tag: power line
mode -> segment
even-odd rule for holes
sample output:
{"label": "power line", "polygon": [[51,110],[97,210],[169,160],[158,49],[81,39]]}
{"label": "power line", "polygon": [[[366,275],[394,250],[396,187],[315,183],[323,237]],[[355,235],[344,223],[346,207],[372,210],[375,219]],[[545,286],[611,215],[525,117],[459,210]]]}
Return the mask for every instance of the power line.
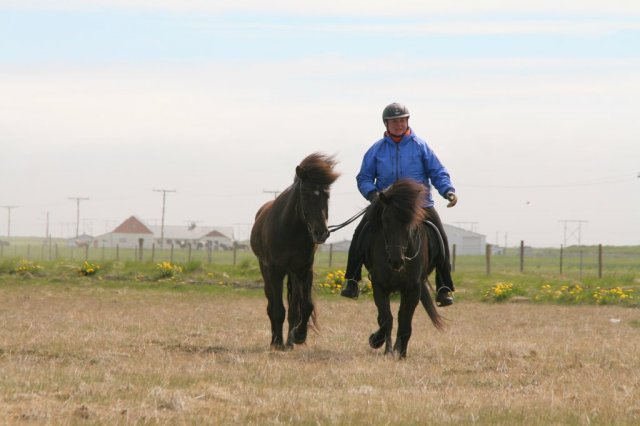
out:
{"label": "power line", "polygon": [[461,226],[465,226],[469,227],[466,229],[472,232],[476,232],[476,224],[477,226],[478,222],[456,222],[454,223]]}
{"label": "power line", "polygon": [[[576,182],[568,182],[553,184],[510,185],[488,184],[465,184],[458,181],[458,185],[471,188],[510,189],[525,189],[548,188],[562,188],[601,185],[606,185],[614,183],[629,182],[636,179],[628,175],[624,175],[622,176],[613,176]],[[639,172],[637,177],[640,177],[640,173]]]}
{"label": "power line", "polygon": [[274,195],[274,200],[279,195],[281,191],[273,190],[263,190],[264,193],[270,193]]}

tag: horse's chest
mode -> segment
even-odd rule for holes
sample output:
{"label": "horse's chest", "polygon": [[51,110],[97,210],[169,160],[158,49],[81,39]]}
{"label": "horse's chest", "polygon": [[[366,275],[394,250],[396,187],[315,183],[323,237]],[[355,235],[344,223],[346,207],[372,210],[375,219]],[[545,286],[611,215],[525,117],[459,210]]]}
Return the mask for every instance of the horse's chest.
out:
{"label": "horse's chest", "polygon": [[405,270],[395,272],[393,271],[386,271],[376,276],[372,274],[372,281],[380,285],[389,291],[393,292],[397,291],[401,291],[406,286],[407,280],[407,274]]}

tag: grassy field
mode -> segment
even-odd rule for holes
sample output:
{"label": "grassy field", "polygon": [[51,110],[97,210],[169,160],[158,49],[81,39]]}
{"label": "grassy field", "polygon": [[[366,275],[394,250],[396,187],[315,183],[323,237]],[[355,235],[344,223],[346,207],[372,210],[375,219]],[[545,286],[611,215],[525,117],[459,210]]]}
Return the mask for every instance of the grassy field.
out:
{"label": "grassy field", "polygon": [[[217,276],[210,284],[127,279],[111,280],[73,276],[60,278],[0,274],[0,416],[4,423],[69,424],[286,424],[532,424],[636,424],[640,423],[640,313],[636,307],[518,303],[482,303],[462,292],[456,304],[441,311],[448,319],[447,331],[440,333],[431,326],[424,311],[417,311],[407,359],[403,362],[368,348],[367,337],[376,327],[376,311],[370,297],[354,301],[319,292],[316,299],[320,330],[310,334],[307,344],[286,352],[269,351],[270,332],[263,292],[246,281],[244,285],[216,284]],[[458,276],[458,280],[470,284],[466,292],[479,284],[470,277]]]}

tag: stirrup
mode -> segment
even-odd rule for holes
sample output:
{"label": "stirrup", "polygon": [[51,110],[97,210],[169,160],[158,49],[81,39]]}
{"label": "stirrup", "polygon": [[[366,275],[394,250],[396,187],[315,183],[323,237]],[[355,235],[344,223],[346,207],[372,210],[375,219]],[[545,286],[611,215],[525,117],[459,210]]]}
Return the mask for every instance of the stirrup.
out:
{"label": "stirrup", "polygon": [[452,290],[448,286],[444,286],[439,288],[436,292],[436,304],[441,307],[449,306],[454,303]]}

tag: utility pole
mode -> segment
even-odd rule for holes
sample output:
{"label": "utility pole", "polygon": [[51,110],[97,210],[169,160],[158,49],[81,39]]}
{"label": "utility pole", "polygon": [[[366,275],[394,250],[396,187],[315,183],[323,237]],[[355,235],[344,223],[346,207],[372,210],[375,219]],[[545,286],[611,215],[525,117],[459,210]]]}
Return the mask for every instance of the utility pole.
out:
{"label": "utility pole", "polygon": [[589,223],[585,220],[561,220],[559,222],[564,222],[564,247],[567,247],[567,233],[569,232],[569,237],[577,237],[577,243],[579,247],[581,244],[581,227],[583,223]]}
{"label": "utility pole", "polygon": [[264,193],[272,193],[274,196],[274,200],[279,195],[281,191],[273,190],[263,190]]}
{"label": "utility pole", "polygon": [[176,190],[158,189],[153,189],[154,192],[162,192],[163,194],[162,214],[161,221],[161,229],[160,244],[160,248],[163,249],[164,239],[164,223],[165,213],[166,193],[169,192],[176,192]]}
{"label": "utility pole", "polygon": [[17,208],[19,206],[12,206],[6,205],[8,206],[0,206],[0,208],[6,208],[7,210],[8,216],[7,235],[8,242],[10,241],[11,235],[10,231],[11,227],[11,209]]}
{"label": "utility pole", "polygon": [[76,233],[75,237],[78,238],[79,234],[79,226],[80,220],[79,222],[80,214],[80,201],[90,200],[89,199],[88,197],[68,197],[69,199],[77,201],[76,202],[77,207],[76,228]]}

